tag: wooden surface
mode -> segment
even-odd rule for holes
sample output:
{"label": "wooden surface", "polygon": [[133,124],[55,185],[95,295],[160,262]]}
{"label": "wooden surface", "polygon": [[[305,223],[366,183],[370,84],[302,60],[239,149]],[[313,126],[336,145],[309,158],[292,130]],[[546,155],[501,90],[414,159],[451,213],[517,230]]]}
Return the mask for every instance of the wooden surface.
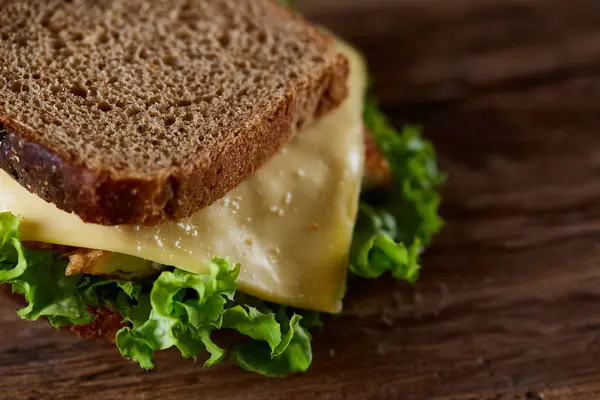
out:
{"label": "wooden surface", "polygon": [[123,361],[116,349],[94,342],[79,341],[43,323],[21,323],[8,302],[0,307],[0,398],[37,399],[67,398],[106,399],[126,398],[289,399],[436,399],[443,400],[558,399],[599,400],[600,394],[600,3],[581,0],[299,0],[306,14],[358,44],[366,53],[376,79],[375,89],[396,122],[420,122],[439,150],[442,166],[451,176],[444,190],[446,228],[425,259],[422,280],[413,288],[389,281],[362,283],[353,287],[343,316],[326,319],[324,331],[315,334],[315,360],[310,372],[282,380],[266,379],[226,364],[207,371],[172,352],[158,356],[158,370],[145,374],[135,365]]}

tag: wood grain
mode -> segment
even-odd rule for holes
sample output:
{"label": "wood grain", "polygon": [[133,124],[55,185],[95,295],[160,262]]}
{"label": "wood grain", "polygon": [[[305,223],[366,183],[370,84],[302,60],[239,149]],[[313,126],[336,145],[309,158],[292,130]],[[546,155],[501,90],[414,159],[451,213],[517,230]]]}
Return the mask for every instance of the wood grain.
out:
{"label": "wood grain", "polygon": [[13,399],[94,398],[343,399],[531,400],[600,399],[600,98],[600,3],[581,0],[437,0],[299,0],[305,13],[360,46],[368,57],[375,78],[374,89],[397,124],[409,121],[421,123],[439,150],[442,166],[451,176],[444,190],[445,229],[425,258],[423,277],[415,287],[389,281],[354,283],[343,316],[326,318],[324,330],[315,334],[315,360],[310,372],[282,380],[265,379],[225,364],[209,370],[181,360],[176,351],[158,355],[158,369],[148,374],[122,360],[115,348],[95,342],[79,341],[44,324],[20,322],[11,303],[0,306],[0,397]]}

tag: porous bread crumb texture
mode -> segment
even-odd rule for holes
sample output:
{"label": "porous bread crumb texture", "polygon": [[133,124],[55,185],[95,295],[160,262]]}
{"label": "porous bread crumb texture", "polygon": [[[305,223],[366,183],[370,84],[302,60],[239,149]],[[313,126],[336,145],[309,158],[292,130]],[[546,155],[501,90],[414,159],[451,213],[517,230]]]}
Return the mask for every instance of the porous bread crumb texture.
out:
{"label": "porous bread crumb texture", "polygon": [[226,194],[275,153],[290,138],[293,132],[316,116],[340,103],[346,95],[347,61],[334,49],[332,40],[272,0],[115,0],[111,1],[83,0],[68,1],[6,0],[0,2],[0,122],[8,132],[1,136],[1,167],[31,191],[67,211],[75,212],[88,222],[107,224],[140,223],[150,224],[187,216]]}

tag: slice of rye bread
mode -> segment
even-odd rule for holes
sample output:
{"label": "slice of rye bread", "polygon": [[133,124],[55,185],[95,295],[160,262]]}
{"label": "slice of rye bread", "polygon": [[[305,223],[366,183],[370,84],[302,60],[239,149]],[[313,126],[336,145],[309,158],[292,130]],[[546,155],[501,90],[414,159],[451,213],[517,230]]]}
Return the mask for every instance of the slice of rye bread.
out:
{"label": "slice of rye bread", "polygon": [[189,216],[225,195],[278,151],[300,127],[342,102],[347,92],[348,61],[335,49],[332,38],[317,30],[299,16],[269,0],[3,0],[0,21],[0,167],[30,191],[63,210],[75,213],[87,222],[109,225],[126,224],[153,224]]}

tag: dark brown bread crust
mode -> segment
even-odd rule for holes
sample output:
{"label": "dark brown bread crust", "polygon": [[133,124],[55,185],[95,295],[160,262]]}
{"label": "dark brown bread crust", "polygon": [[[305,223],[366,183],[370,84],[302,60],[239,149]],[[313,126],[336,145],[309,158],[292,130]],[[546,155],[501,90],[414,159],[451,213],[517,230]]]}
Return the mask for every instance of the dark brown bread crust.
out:
{"label": "dark brown bread crust", "polygon": [[31,192],[65,211],[75,213],[86,222],[106,225],[135,224],[151,225],[187,217],[217,200],[234,188],[277,152],[291,137],[293,131],[340,104],[347,94],[348,60],[340,53],[322,73],[308,77],[294,91],[290,91],[275,109],[274,113],[261,116],[261,122],[232,142],[228,142],[219,152],[213,152],[208,163],[209,168],[197,166],[181,166],[148,176],[126,176],[113,174],[108,170],[95,170],[85,166],[83,162],[75,157],[66,157],[44,147],[35,140],[36,134],[25,125],[9,119],[2,107],[4,99],[0,98],[0,167]]}

